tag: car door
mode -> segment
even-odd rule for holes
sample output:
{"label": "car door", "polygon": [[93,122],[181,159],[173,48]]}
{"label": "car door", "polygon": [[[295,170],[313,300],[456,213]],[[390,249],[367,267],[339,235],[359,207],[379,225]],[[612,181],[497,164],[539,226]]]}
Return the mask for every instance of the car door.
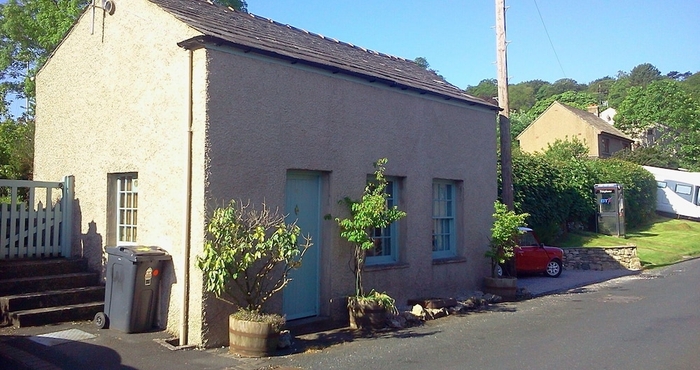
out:
{"label": "car door", "polygon": [[530,230],[520,236],[519,241],[519,246],[515,248],[516,260],[516,271],[529,272],[543,271],[548,261],[548,256],[546,252],[535,235]]}

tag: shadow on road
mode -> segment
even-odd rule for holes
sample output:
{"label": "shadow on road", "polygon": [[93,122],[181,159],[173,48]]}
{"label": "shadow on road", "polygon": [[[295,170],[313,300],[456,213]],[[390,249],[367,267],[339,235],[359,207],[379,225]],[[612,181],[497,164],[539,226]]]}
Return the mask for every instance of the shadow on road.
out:
{"label": "shadow on road", "polygon": [[0,370],[51,369],[90,369],[125,370],[136,370],[132,367],[121,365],[122,358],[117,352],[110,348],[78,341],[65,340],[56,342],[49,345],[41,344],[33,341],[31,336],[24,336],[6,335],[0,337]]}

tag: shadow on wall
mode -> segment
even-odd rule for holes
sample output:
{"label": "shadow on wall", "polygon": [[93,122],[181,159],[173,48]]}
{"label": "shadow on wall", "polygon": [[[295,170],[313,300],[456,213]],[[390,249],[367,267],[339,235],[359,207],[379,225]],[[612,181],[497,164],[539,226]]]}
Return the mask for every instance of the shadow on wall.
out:
{"label": "shadow on wall", "polygon": [[162,262],[162,275],[160,283],[160,291],[158,295],[158,306],[156,310],[156,320],[154,324],[160,328],[168,328],[169,310],[173,285],[177,284],[177,277],[175,273],[175,268],[172,258]]}
{"label": "shadow on wall", "polygon": [[79,199],[73,200],[73,235],[79,235],[79,240],[73,241],[73,255],[79,257],[88,259],[88,265],[90,270],[99,272],[102,279],[104,278],[106,262],[106,256],[103,247],[103,235],[97,232],[97,223],[93,220],[88,223],[88,229],[86,233],[82,233],[82,213]]}

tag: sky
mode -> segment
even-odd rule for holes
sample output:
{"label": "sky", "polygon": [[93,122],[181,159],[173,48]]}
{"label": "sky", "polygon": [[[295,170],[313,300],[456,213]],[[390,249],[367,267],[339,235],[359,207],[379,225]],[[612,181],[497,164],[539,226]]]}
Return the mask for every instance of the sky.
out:
{"label": "sky", "polygon": [[[552,82],[562,78],[570,78],[585,84],[605,76],[616,77],[619,71],[628,72],[638,64],[651,63],[664,74],[673,71],[694,73],[700,71],[700,0],[506,0],[507,64],[510,85],[536,79]],[[401,0],[247,0],[250,13],[380,52],[413,60],[417,57],[425,57],[431,66],[449,82],[461,88],[477,85],[481,80],[496,78],[495,0],[437,0],[429,1]]]}

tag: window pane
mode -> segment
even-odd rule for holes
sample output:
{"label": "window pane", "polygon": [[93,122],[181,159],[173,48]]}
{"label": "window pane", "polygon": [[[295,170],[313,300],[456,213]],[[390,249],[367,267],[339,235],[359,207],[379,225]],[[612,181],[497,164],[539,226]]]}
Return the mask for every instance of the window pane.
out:
{"label": "window pane", "polygon": [[[366,262],[370,265],[374,264],[393,263],[397,261],[398,229],[396,221],[386,228],[376,229],[372,233],[374,244],[372,248],[366,251],[367,258]],[[387,183],[386,192],[388,196],[386,200],[387,207],[392,207],[398,204],[398,184],[400,180],[396,178],[387,178]],[[376,180],[372,177],[367,177],[370,184]]]}
{"label": "window pane", "polygon": [[676,186],[675,192],[679,194],[688,195],[692,194],[691,193],[692,188],[690,185],[678,184]]}
{"label": "window pane", "polygon": [[117,178],[117,214],[118,242],[127,243],[132,243],[136,242],[136,232],[137,218],[136,214],[137,200],[137,187],[134,183],[138,180],[132,175]]}
{"label": "window pane", "polygon": [[447,257],[454,254],[455,248],[454,242],[455,238],[454,221],[455,223],[455,204],[454,199],[455,187],[452,182],[436,181],[433,185],[433,247],[434,257]]}

